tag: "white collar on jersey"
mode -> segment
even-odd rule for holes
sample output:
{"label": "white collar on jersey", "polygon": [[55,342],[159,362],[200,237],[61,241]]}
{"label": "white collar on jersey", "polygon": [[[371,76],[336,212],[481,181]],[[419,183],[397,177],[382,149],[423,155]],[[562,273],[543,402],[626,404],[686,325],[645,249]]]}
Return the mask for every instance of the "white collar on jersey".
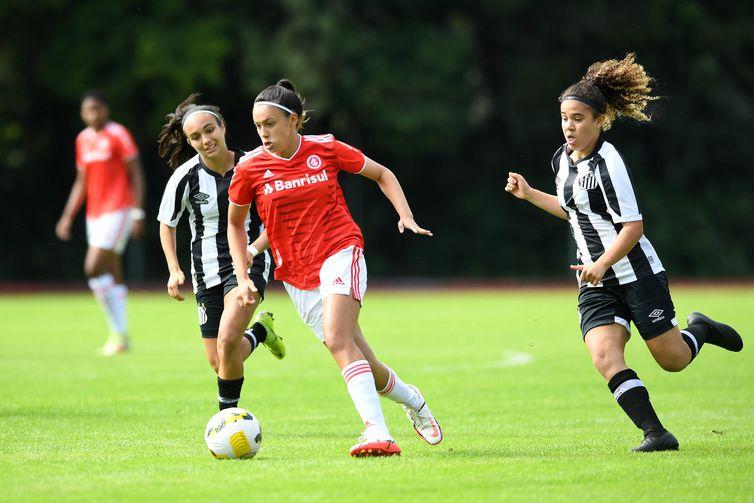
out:
{"label": "white collar on jersey", "polygon": [[297,133],[299,138],[297,139],[299,140],[298,145],[296,149],[292,155],[288,158],[283,157],[275,154],[263,147],[265,151],[266,152],[270,155],[274,157],[282,160],[289,161],[294,158],[300,149],[303,142],[303,137],[301,134]]}

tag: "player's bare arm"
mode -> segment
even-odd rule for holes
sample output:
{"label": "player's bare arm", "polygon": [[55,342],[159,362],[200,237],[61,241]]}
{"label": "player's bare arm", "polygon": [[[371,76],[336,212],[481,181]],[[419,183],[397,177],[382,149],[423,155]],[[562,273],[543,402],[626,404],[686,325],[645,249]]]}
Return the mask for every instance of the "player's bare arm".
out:
{"label": "player's bare arm", "polygon": [[505,190],[520,199],[525,200],[559,218],[566,220],[568,219],[567,214],[561,207],[555,195],[545,193],[531,187],[523,176],[514,172],[509,172]]}
{"label": "player's bare arm", "polygon": [[253,282],[249,277],[247,269],[247,239],[245,229],[245,220],[249,209],[249,205],[240,206],[230,202],[228,212],[228,237],[229,249],[232,259],[240,293],[238,298],[239,304],[243,307],[248,307],[255,303],[253,294],[257,290]]}
{"label": "player's bare arm", "polygon": [[180,292],[180,287],[185,283],[185,276],[181,268],[177,257],[176,246],[176,229],[161,222],[160,227],[160,240],[169,271],[169,279],[167,283],[167,287],[168,295],[172,298],[179,301],[183,301],[184,299]]}
{"label": "player's bare arm", "polygon": [[70,230],[74,219],[83,205],[86,197],[86,174],[81,170],[77,170],[77,175],[72,187],[70,194],[61,216],[56,226],[55,231],[58,238],[64,241],[68,241],[71,237]]}
{"label": "player's bare arm", "polygon": [[384,166],[366,157],[365,167],[360,174],[365,177],[377,182],[381,190],[392,204],[399,216],[398,229],[401,234],[406,229],[410,230],[416,234],[428,236],[433,236],[432,232],[426,229],[421,228],[415,221],[404,193],[400,184],[393,172]]}
{"label": "player's bare arm", "polygon": [[132,211],[133,221],[132,236],[135,238],[141,238],[144,233],[144,223],[145,219],[144,204],[146,185],[142,164],[138,156],[127,162],[131,183],[134,203],[134,207]]}
{"label": "player's bare arm", "polygon": [[571,270],[581,271],[580,278],[581,282],[594,284],[595,286],[600,283],[606,271],[621,259],[627,255],[639,241],[643,234],[643,220],[629,222],[624,222],[614,242],[607,248],[605,252],[598,260],[591,264],[575,265],[570,266]]}
{"label": "player's bare arm", "polygon": [[255,256],[263,252],[268,249],[270,245],[266,229],[257,237],[257,239],[247,247],[247,261],[249,266],[252,263]]}

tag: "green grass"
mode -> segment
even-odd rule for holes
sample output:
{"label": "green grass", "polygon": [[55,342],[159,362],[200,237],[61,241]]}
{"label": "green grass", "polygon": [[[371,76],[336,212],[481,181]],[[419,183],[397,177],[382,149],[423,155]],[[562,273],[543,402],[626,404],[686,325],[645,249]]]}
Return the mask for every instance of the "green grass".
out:
{"label": "green grass", "polygon": [[[130,301],[134,352],[110,359],[96,356],[106,330],[97,305],[88,294],[0,297],[1,334],[0,363],[0,501],[415,501],[572,500],[649,501],[751,501],[754,488],[754,361],[751,344],[737,355],[707,345],[690,368],[679,374],[664,373],[655,363],[637,334],[628,345],[627,360],[647,385],[662,421],[678,436],[682,450],[673,453],[637,454],[628,452],[642,437],[619,408],[592,366],[577,329],[574,290],[525,291],[368,292],[361,323],[376,352],[406,380],[422,388],[447,437],[438,447],[429,447],[415,434],[399,406],[383,400],[383,410],[404,455],[387,459],[351,459],[346,453],[362,429],[337,368],[327,352],[305,328],[282,293],[271,291],[264,306],[276,313],[276,325],[288,344],[288,358],[277,362],[262,348],[248,361],[241,405],[259,416],[264,433],[263,450],[251,461],[216,461],[207,453],[202,437],[205,423],[216,410],[216,379],[204,359],[192,298],[179,305],[162,294],[133,294]],[[754,326],[754,288],[730,289],[676,289],[674,297],[679,314],[698,308],[742,328],[745,339]],[[517,354],[531,355],[531,363],[511,365]]]}

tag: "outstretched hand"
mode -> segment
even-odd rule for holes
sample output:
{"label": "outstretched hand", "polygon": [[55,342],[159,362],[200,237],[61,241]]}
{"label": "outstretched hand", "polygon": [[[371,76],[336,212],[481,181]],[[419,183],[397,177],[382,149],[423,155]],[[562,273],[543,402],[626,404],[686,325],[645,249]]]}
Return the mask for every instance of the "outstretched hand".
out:
{"label": "outstretched hand", "polygon": [[416,234],[428,236],[433,236],[432,232],[426,229],[421,228],[414,220],[413,218],[401,218],[398,223],[398,229],[401,234],[407,229],[412,231]]}

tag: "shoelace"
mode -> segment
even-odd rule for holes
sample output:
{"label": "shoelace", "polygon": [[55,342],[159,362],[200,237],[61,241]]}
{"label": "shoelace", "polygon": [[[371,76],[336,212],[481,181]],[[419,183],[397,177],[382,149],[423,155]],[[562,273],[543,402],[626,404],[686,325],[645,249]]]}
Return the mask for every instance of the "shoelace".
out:
{"label": "shoelace", "polygon": [[426,403],[425,401],[420,407],[416,409],[408,408],[407,409],[409,415],[410,415],[411,419],[415,425],[419,424],[420,426],[423,422],[423,420],[420,415],[420,411],[425,407]]}

